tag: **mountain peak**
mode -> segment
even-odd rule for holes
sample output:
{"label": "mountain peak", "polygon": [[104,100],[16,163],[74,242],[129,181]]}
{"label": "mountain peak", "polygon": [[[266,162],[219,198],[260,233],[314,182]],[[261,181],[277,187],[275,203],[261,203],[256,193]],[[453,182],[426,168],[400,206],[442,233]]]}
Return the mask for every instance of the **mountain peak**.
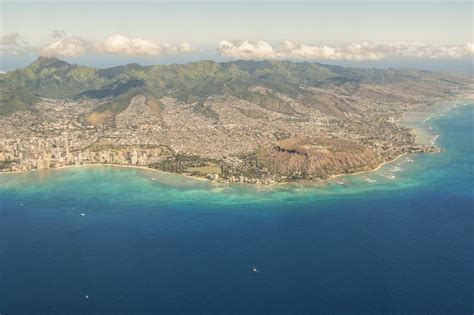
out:
{"label": "mountain peak", "polygon": [[31,64],[38,64],[49,63],[59,61],[61,60],[56,57],[52,56],[51,57],[45,56],[40,56]]}
{"label": "mountain peak", "polygon": [[70,64],[66,62],[61,60],[56,57],[51,57],[39,56],[38,58],[27,67],[33,70],[36,70],[47,67],[56,67],[67,66]]}

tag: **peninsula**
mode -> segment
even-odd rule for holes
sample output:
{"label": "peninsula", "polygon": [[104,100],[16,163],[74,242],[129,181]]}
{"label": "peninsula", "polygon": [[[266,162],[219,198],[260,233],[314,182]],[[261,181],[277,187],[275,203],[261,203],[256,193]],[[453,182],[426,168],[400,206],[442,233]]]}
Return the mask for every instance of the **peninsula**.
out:
{"label": "peninsula", "polygon": [[472,91],[473,79],[466,75],[407,69],[368,69],[341,67],[316,63],[280,61],[236,61],[221,63],[202,61],[181,65],[142,66],[134,64],[106,69],[100,69],[70,64],[55,58],[41,57],[27,67],[0,75],[0,170],[13,172],[83,164],[111,164],[137,166],[201,177],[223,182],[271,183],[326,179],[332,176],[372,170],[404,153],[437,151],[437,147],[416,144],[414,132],[396,123],[404,112],[414,110],[428,110],[432,104]]}

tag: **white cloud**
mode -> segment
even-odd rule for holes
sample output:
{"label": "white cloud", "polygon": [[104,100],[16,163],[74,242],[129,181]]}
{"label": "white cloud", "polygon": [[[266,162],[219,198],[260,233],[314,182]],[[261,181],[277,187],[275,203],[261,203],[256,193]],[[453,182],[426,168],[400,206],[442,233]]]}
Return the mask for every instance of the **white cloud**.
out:
{"label": "white cloud", "polygon": [[468,54],[474,55],[474,44],[472,41],[471,43],[467,43],[465,49],[466,50]]}
{"label": "white cloud", "polygon": [[20,37],[18,33],[10,33],[1,37],[0,38],[0,45],[19,45],[20,43]]}
{"label": "white cloud", "polygon": [[399,42],[383,43],[364,42],[358,43],[351,43],[343,45],[319,45],[297,44],[291,41],[284,41],[278,45],[273,46],[269,43],[265,41],[234,41],[222,40],[218,46],[218,50],[221,55],[229,57],[245,59],[282,59],[286,58],[295,59],[307,59],[312,60],[321,59],[344,60],[374,60],[392,57],[438,58],[459,58],[474,55],[474,43],[469,43],[462,45],[453,45],[431,44]]}
{"label": "white cloud", "polygon": [[54,39],[44,47],[39,50],[39,54],[47,56],[77,56],[89,53],[101,53],[131,56],[156,56],[180,53],[187,53],[197,51],[191,45],[185,42],[180,44],[175,45],[152,40],[136,38],[131,38],[118,34],[110,36],[101,42],[94,42],[75,36],[66,37],[65,34],[59,31],[55,31],[53,35]]}
{"label": "white cloud", "polygon": [[39,54],[43,56],[66,56],[70,57],[83,55],[89,51],[94,50],[95,44],[91,42],[76,36],[70,37],[64,37],[56,39],[51,42],[44,47],[39,50]]}
{"label": "white cloud", "polygon": [[0,55],[8,55],[17,56],[25,54],[28,51],[27,42],[21,39],[20,35],[17,33],[10,33],[1,37],[0,38]]}
{"label": "white cloud", "polygon": [[122,55],[161,55],[166,49],[166,45],[155,41],[148,40],[136,38],[136,39],[131,38],[121,35],[114,35],[107,38],[101,45],[102,47],[98,50],[102,50],[105,52],[113,54]]}
{"label": "white cloud", "polygon": [[224,40],[219,43],[218,50],[222,55],[245,59],[250,58],[271,58],[280,57],[277,51],[275,51],[271,45],[267,42],[263,41],[254,42],[246,40],[238,43]]}

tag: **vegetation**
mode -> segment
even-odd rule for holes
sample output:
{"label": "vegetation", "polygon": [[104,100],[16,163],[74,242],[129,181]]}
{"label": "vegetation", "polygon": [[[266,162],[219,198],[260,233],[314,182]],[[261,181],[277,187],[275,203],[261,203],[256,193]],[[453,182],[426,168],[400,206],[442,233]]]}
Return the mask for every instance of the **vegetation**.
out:
{"label": "vegetation", "polygon": [[[286,107],[278,103],[279,99],[270,93],[265,94],[248,91],[251,86],[260,86],[292,97],[305,96],[304,86],[342,85],[347,84],[371,83],[384,84],[404,81],[431,80],[439,80],[442,76],[431,72],[408,69],[395,70],[365,69],[343,67],[304,62],[298,63],[283,61],[237,61],[218,63],[209,60],[194,62],[183,65],[159,65],[142,67],[136,64],[132,64],[100,70],[94,68],[70,64],[55,58],[40,57],[26,68],[10,72],[0,78],[0,115],[7,115],[18,110],[28,110],[40,97],[57,98],[90,98],[107,100],[97,109],[97,113],[109,111],[115,113],[123,111],[134,96],[142,94],[155,101],[164,96],[170,96],[187,103],[202,102],[210,96],[227,94],[252,101],[276,111],[284,112]],[[208,111],[207,115],[214,115]]]}
{"label": "vegetation", "polygon": [[8,168],[10,168],[12,163],[14,162],[12,161],[0,161],[0,170],[10,169]]}
{"label": "vegetation", "polygon": [[175,155],[171,155],[166,159],[158,163],[155,163],[149,166],[162,171],[180,173],[190,173],[196,175],[217,174],[221,174],[222,170],[217,160],[209,159],[204,159],[198,156],[194,155],[177,154]]}
{"label": "vegetation", "polygon": [[33,94],[28,88],[22,87],[14,87],[4,81],[0,81],[0,115],[8,115],[17,111],[28,110],[32,108],[30,107],[38,101],[38,97]]}
{"label": "vegetation", "polygon": [[189,173],[201,175],[212,174],[221,174],[222,172],[221,167],[217,165],[204,165],[206,166],[193,167],[189,167],[184,170],[185,172],[189,172]]}

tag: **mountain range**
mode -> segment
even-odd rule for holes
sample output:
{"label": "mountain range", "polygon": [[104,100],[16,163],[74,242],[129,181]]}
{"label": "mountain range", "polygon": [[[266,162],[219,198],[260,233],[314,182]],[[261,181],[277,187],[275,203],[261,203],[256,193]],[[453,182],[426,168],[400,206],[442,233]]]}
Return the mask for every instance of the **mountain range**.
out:
{"label": "mountain range", "polygon": [[[41,97],[59,99],[95,99],[103,101],[96,109],[97,112],[107,112],[108,123],[112,123],[114,115],[125,110],[133,97],[141,94],[159,103],[159,99],[165,96],[170,96],[183,103],[196,104],[197,110],[208,97],[219,95],[230,95],[260,104],[262,107],[284,112],[289,110],[279,99],[270,93],[263,95],[257,91],[250,91],[250,87],[261,86],[271,91],[286,95],[305,104],[309,104],[329,114],[337,114],[345,111],[343,104],[332,105],[324,99],[323,90],[337,90],[347,95],[355,94],[359,89],[361,84],[398,87],[408,94],[419,91],[425,93],[441,95],[450,91],[446,87],[457,86],[461,87],[473,81],[466,75],[441,73],[410,69],[370,69],[352,68],[304,62],[298,63],[286,61],[235,61],[220,63],[207,60],[183,64],[144,66],[133,64],[105,69],[98,69],[90,67],[70,64],[56,58],[41,57],[25,68],[9,72],[0,76],[0,114],[9,114],[19,110],[28,110]],[[319,88],[318,93],[311,93],[310,88]]]}

